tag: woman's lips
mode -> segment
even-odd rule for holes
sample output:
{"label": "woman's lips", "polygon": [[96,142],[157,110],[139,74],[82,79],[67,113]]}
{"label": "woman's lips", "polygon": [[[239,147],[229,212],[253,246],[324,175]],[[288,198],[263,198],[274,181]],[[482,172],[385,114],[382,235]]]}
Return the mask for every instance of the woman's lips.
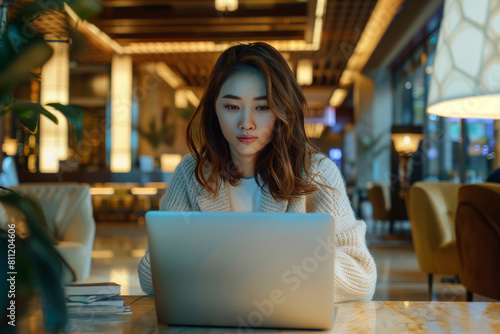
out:
{"label": "woman's lips", "polygon": [[241,142],[245,144],[249,144],[257,140],[257,137],[251,136],[238,136],[237,139]]}

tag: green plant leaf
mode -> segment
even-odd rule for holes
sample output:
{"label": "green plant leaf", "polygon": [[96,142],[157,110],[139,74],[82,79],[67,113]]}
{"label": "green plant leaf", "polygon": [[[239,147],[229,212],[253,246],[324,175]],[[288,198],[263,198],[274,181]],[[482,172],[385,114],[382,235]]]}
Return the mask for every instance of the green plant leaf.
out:
{"label": "green plant leaf", "polygon": [[22,103],[14,102],[10,108],[0,114],[0,116],[7,112],[11,112],[15,114],[18,119],[27,129],[33,133],[37,129],[38,123],[39,115],[43,115],[47,117],[56,124],[58,124],[57,118],[51,113],[45,109],[40,105],[36,103]]}
{"label": "green plant leaf", "polygon": [[47,105],[51,106],[60,111],[67,119],[71,127],[72,133],[76,136],[78,143],[82,139],[83,127],[84,110],[80,107],[76,105],[63,105],[59,103],[48,103]]}
{"label": "green plant leaf", "polygon": [[94,0],[68,0],[67,3],[75,12],[78,16],[85,20],[98,14],[102,9],[102,5],[100,1]]}
{"label": "green plant leaf", "polygon": [[13,53],[12,48],[8,39],[8,23],[7,12],[5,9],[4,11],[0,10],[0,69],[4,68],[9,61]]}
{"label": "green plant leaf", "polygon": [[26,75],[30,78],[38,79],[41,79],[41,75],[33,72],[31,72]]}
{"label": "green plant leaf", "polygon": [[195,110],[195,108],[180,108],[178,109],[177,110],[177,114],[183,119],[189,121]]}
{"label": "green plant leaf", "polygon": [[149,125],[149,129],[145,130],[139,127],[134,127],[140,136],[147,140],[153,149],[156,150],[161,143],[164,142],[171,145],[173,141],[174,130],[176,125],[175,123],[163,124],[160,129],[157,129],[157,123],[154,118],[151,118]]}
{"label": "green plant leaf", "polygon": [[[39,38],[35,38],[31,40],[14,40],[17,48],[15,56],[11,57],[9,62],[6,63],[4,68],[0,72],[0,94],[4,94],[9,91],[10,91],[21,81],[32,77],[32,69],[42,66],[52,55],[53,51],[51,47],[47,45],[43,39]],[[18,27],[9,24],[9,38],[20,35]]]}
{"label": "green plant leaf", "polygon": [[37,288],[38,293],[41,298],[41,305],[44,312],[44,319],[45,329],[49,332],[53,332],[57,333],[61,330],[64,330],[67,323],[67,312],[63,287],[62,288],[61,274],[55,267],[50,265],[47,260],[40,257],[34,256],[33,261],[35,264],[38,289]]}
{"label": "green plant leaf", "polygon": [[4,109],[0,110],[0,113],[2,113],[12,105],[14,100],[13,97],[13,95],[9,93],[9,94],[4,95],[0,100],[0,106],[3,106],[3,108]]}
{"label": "green plant leaf", "polygon": [[88,49],[89,47],[85,35],[76,28],[73,26],[68,26],[67,29],[71,43],[71,52],[75,54],[79,54],[83,51],[85,53]]}

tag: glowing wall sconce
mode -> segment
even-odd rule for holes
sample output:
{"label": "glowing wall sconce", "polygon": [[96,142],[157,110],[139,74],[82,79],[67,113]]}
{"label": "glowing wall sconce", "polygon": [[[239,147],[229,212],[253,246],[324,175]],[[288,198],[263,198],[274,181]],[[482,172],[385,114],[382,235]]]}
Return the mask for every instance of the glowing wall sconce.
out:
{"label": "glowing wall sconce", "polygon": [[178,164],[180,163],[182,159],[182,155],[180,154],[162,154],[161,157],[161,169],[163,173],[173,173]]}
{"label": "glowing wall sconce", "polygon": [[132,123],[132,56],[125,56],[115,55],[112,60],[111,87],[111,145],[110,168],[113,173],[125,173],[131,171],[131,145]]}
{"label": "glowing wall sconce", "polygon": [[217,11],[225,12],[229,12],[236,11],[238,8],[238,0],[215,0],[215,7]]}
{"label": "glowing wall sconce", "polygon": [[307,86],[312,84],[313,82],[313,63],[311,59],[302,59],[298,61],[297,66],[297,82],[302,86]]}
{"label": "glowing wall sconce", "polygon": [[[58,36],[46,35],[45,40],[53,49],[53,54],[49,61],[43,65],[41,72],[41,80],[40,103],[45,106],[47,103],[55,103],[68,104],[69,100],[69,41],[63,40]],[[44,107],[51,112],[58,120],[59,124],[54,123],[46,117],[40,117],[40,155],[39,168],[41,173],[57,173],[59,170],[59,161],[68,159],[68,126],[66,118],[57,110],[48,106]]]}
{"label": "glowing wall sconce", "polygon": [[18,148],[18,140],[14,138],[10,138],[6,137],[5,139],[4,137],[4,142],[2,146],[2,150],[6,155],[10,156],[14,156],[17,154]]}

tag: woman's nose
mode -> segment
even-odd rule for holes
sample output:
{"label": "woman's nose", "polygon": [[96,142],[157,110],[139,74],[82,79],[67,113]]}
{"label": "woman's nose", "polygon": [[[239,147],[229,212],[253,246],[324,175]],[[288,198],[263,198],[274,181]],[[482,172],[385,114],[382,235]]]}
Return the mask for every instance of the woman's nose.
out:
{"label": "woman's nose", "polygon": [[247,109],[243,109],[241,115],[242,115],[242,119],[240,120],[239,129],[246,130],[256,129],[255,128],[255,121],[254,123],[252,112]]}

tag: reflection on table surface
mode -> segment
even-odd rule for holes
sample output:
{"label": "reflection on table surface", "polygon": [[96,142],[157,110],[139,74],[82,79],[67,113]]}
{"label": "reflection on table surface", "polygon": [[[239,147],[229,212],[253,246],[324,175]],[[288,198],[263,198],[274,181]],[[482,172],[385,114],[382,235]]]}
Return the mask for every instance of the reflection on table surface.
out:
{"label": "reflection on table surface", "polygon": [[[206,333],[242,334],[259,333],[397,333],[490,333],[500,332],[500,303],[474,302],[470,303],[462,302],[352,302],[337,304],[334,330],[324,331],[290,330],[284,329],[280,330],[249,328],[218,328],[174,326],[170,327],[157,325],[154,299],[146,296],[124,296],[126,305],[131,305],[132,315],[125,315],[101,318],[94,316],[70,320],[68,331],[76,333]],[[42,316],[40,310],[35,310],[30,317],[22,320],[19,324],[18,333],[42,333]]]}

